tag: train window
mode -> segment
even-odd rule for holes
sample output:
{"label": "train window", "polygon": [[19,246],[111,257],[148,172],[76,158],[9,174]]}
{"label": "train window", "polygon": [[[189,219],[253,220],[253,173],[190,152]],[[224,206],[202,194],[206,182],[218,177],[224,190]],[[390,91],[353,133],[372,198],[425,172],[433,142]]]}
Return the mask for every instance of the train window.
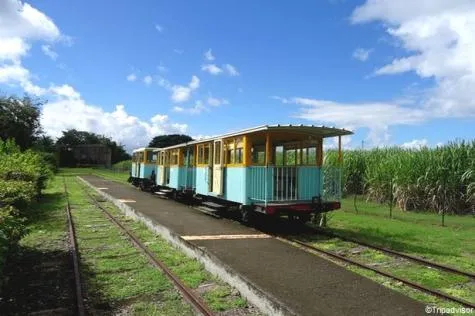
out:
{"label": "train window", "polygon": [[296,155],[296,150],[294,149],[289,149],[284,151],[284,164],[290,166],[295,165],[296,163],[297,158]]}
{"label": "train window", "polygon": [[193,166],[194,164],[194,152],[192,148],[187,148],[185,152],[185,164],[188,166]]}
{"label": "train window", "polygon": [[275,148],[274,153],[275,151],[274,158],[275,156],[274,161],[276,166],[282,166],[284,163],[284,147],[282,146],[275,146]]}
{"label": "train window", "polygon": [[217,142],[213,143],[215,144],[214,151],[215,149],[214,162],[216,164],[221,164],[221,142]]}
{"label": "train window", "polygon": [[311,165],[315,165],[317,161],[317,154],[316,147],[314,146],[312,146],[308,148],[307,164]]}
{"label": "train window", "polygon": [[157,162],[157,158],[158,154],[156,153],[152,153],[152,162],[155,163]]}
{"label": "train window", "polygon": [[252,164],[257,165],[264,165],[265,163],[265,145],[254,145],[251,150],[252,154]]}
{"label": "train window", "polygon": [[232,147],[228,147],[228,148],[226,152],[226,164],[233,164],[234,162],[234,149]]}
{"label": "train window", "polygon": [[138,155],[138,162],[140,162],[140,163],[144,161],[144,152],[139,152]]}
{"label": "train window", "polygon": [[198,159],[197,163],[200,164],[204,165],[209,164],[210,149],[210,145],[208,144],[201,144],[203,145],[198,145]]}
{"label": "train window", "polygon": [[209,164],[210,147],[209,144],[205,144],[207,145],[204,145],[204,155],[203,160],[204,164]]}
{"label": "train window", "polygon": [[177,149],[171,151],[171,155],[170,164],[173,165],[178,165],[179,161],[179,150]]}
{"label": "train window", "polygon": [[236,148],[235,158],[235,162],[236,164],[240,164],[243,163],[243,148]]}
{"label": "train window", "polygon": [[145,152],[146,162],[150,163],[153,162],[153,152],[151,151],[147,151]]}
{"label": "train window", "polygon": [[308,148],[304,147],[306,148],[302,148],[300,152],[300,158],[301,164],[305,165],[308,164],[308,158],[307,160],[308,154]]}

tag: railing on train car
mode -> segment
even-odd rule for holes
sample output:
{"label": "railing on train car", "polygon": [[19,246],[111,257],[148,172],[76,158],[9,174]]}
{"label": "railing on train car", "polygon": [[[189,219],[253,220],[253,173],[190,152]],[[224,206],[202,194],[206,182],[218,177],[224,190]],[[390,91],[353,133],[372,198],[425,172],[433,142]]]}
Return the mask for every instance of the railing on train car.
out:
{"label": "railing on train car", "polygon": [[262,202],[278,202],[287,201],[310,200],[314,196],[322,196],[323,201],[339,201],[341,198],[341,169],[333,167],[324,167],[324,168],[304,166],[254,166],[249,168],[249,177],[248,181],[249,187],[248,195],[251,200]]}

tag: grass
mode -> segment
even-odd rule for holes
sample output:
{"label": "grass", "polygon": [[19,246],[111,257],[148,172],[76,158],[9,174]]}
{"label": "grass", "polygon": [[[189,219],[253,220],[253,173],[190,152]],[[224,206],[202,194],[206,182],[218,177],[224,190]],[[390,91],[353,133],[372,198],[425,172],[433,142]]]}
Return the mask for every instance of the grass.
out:
{"label": "grass", "polygon": [[[104,207],[118,219],[128,228],[162,261],[182,280],[184,284],[200,293],[206,303],[213,311],[218,312],[240,309],[245,311],[248,306],[246,300],[242,298],[238,292],[229,285],[219,280],[205,270],[204,266],[196,260],[189,258],[162,238],[150,231],[145,225],[125,216],[114,206],[109,202],[101,202]],[[255,314],[252,310],[245,312]]]}
{"label": "grass", "polygon": [[129,176],[129,172],[119,171],[115,171],[110,169],[98,168],[61,168],[58,173],[58,175],[70,176],[87,175],[96,175],[115,181],[126,184],[128,183],[127,180]]}
{"label": "grass", "polygon": [[85,277],[89,307],[97,312],[103,310],[155,310],[163,315],[189,315],[193,314],[190,306],[185,303],[169,281],[163,274],[150,264],[148,260],[142,253],[132,246],[128,239],[95,207],[91,205],[81,186],[76,179],[67,179],[73,218],[75,224],[78,244],[81,260],[81,273]]}
{"label": "grass", "polygon": [[342,209],[331,213],[328,228],[346,237],[354,238],[368,243],[386,247],[399,251],[418,256],[437,262],[453,266],[466,271],[475,271],[475,218],[471,216],[447,216],[447,226],[441,227],[437,214],[425,213],[404,212],[399,210],[393,210],[393,219],[388,218],[388,212],[386,207],[380,204],[361,201],[358,202],[358,214],[354,211],[352,198],[342,200]]}

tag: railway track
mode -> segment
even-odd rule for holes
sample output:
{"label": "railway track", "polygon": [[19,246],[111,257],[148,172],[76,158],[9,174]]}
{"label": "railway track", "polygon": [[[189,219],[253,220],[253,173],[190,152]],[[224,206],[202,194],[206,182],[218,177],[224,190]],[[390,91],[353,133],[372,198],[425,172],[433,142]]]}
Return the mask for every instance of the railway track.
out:
{"label": "railway track", "polygon": [[369,248],[383,252],[390,255],[404,258],[414,262],[420,263],[434,268],[450,272],[461,275],[467,277],[475,279],[475,273],[465,271],[449,266],[434,262],[418,257],[399,252],[394,250],[383,247],[381,247],[364,242],[351,238],[345,237],[330,231],[326,230],[311,228],[314,232],[319,234],[323,234],[327,236],[341,239],[341,240],[353,243]]}
{"label": "railway track", "polygon": [[197,295],[187,286],[158,258],[140,241],[138,237],[113,216],[108,210],[104,208],[90,192],[82,185],[82,189],[96,207],[103,212],[108,219],[119,228],[119,229],[130,241],[136,248],[143,252],[152,264],[163,272],[167,278],[171,281],[189,304],[201,315],[210,316],[214,314],[198,295]]}
{"label": "railway track", "polygon": [[[294,238],[285,237],[285,236],[274,235],[274,237],[284,242],[296,245],[309,251],[319,253],[338,260],[376,273],[400,282],[408,286],[434,296],[453,302],[457,303],[465,307],[471,308],[475,308],[475,304],[465,300],[442,292],[400,277],[372,266],[341,255],[335,252],[322,249],[309,244]],[[433,263],[422,259],[420,260],[412,260],[421,264],[423,263],[429,265],[427,266],[438,268],[439,264]],[[461,274],[469,277],[473,277],[471,273],[465,273],[462,271],[455,269],[449,269],[443,269],[454,273]],[[396,256],[400,253],[391,250],[386,253]],[[368,245],[367,247],[372,249],[379,250],[377,246]],[[402,258],[406,258],[406,255],[403,255]],[[356,244],[363,245],[355,241]],[[411,257],[407,259],[411,260],[412,256]]]}
{"label": "railway track", "polygon": [[63,181],[64,190],[66,198],[66,210],[68,221],[70,251],[72,259],[74,275],[75,283],[75,287],[76,307],[76,311],[77,315],[81,316],[85,316],[85,309],[82,292],[82,286],[80,273],[79,268],[79,257],[76,236],[75,229],[72,217],[67,186],[64,176]]}

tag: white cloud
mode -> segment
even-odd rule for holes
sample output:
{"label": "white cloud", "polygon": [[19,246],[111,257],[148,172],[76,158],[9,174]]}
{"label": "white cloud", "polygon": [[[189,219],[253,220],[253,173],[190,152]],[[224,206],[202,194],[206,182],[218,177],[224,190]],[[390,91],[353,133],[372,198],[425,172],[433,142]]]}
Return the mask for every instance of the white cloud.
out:
{"label": "white cloud", "polygon": [[227,72],[230,76],[239,76],[239,73],[235,66],[234,66],[230,64],[227,64],[223,65],[223,67]]}
{"label": "white cloud", "polygon": [[424,107],[438,117],[475,117],[475,99],[472,94],[475,89],[475,36],[475,2],[471,0],[425,0],[413,1],[369,0],[354,11],[351,18],[353,23],[361,23],[375,21],[380,21],[386,25],[386,33],[399,42],[401,47],[407,51],[407,55],[393,59],[391,63],[381,67],[375,71],[375,75],[392,75],[412,71],[422,78],[434,78],[435,85],[426,96],[422,103]]}
{"label": "white cloud", "polygon": [[204,71],[208,72],[213,75],[217,75],[223,72],[223,70],[214,64],[204,64],[206,65],[202,65],[201,70]]}
{"label": "white cloud", "polygon": [[15,38],[49,40],[55,40],[60,38],[60,32],[59,30],[52,20],[40,11],[34,8],[29,4],[14,0],[3,0],[0,4],[0,38]]}
{"label": "white cloud", "polygon": [[152,76],[148,75],[144,77],[143,81],[146,85],[150,85],[153,81],[153,80]]}
{"label": "white cloud", "polygon": [[19,61],[19,59],[25,55],[30,48],[30,46],[25,41],[18,37],[4,38],[0,38],[0,62],[3,60]]}
{"label": "white cloud", "polygon": [[126,78],[127,80],[128,81],[132,82],[136,81],[137,77],[134,73],[129,74]]}
{"label": "white cloud", "polygon": [[194,106],[187,108],[186,108],[179,106],[174,106],[172,109],[172,111],[180,113],[190,114],[194,115],[199,114],[204,111],[209,111],[209,109],[205,106],[201,100],[197,100],[194,105]]}
{"label": "white cloud", "polygon": [[51,45],[47,45],[45,44],[41,46],[41,48],[44,54],[49,57],[54,61],[57,59],[58,55],[55,51],[52,50]]}
{"label": "white cloud", "polygon": [[188,86],[175,85],[171,87],[172,93],[171,98],[173,102],[178,103],[185,102],[189,100],[193,91],[199,88],[200,82],[199,78],[197,76],[193,75],[191,80]]}
{"label": "white cloud", "polygon": [[28,70],[19,64],[17,63],[18,64],[13,64],[9,65],[5,64],[1,66],[0,67],[0,83],[4,83],[23,82],[28,80],[29,76],[30,75]]}
{"label": "white cloud", "polygon": [[193,75],[190,83],[189,86],[192,90],[197,90],[195,89],[199,88],[200,82],[199,78],[197,76]]}
{"label": "white cloud", "polygon": [[201,70],[209,73],[213,75],[218,75],[224,73],[224,72],[231,76],[238,76],[240,75],[236,67],[230,64],[226,64],[222,65],[222,68],[221,68],[215,64],[205,64],[201,66]]}
{"label": "white cloud", "polygon": [[404,148],[405,149],[419,149],[423,147],[427,147],[428,146],[428,142],[427,139],[414,139],[414,140],[407,142],[403,143],[400,147]]}
{"label": "white cloud", "polygon": [[66,98],[71,100],[75,100],[80,99],[80,94],[71,86],[67,84],[63,84],[62,86],[53,86],[48,90],[56,96]]}
{"label": "white cloud", "polygon": [[172,85],[171,84],[168,80],[161,76],[158,76],[157,80],[155,81],[159,84],[158,85],[168,90],[170,90],[172,89]]}
{"label": "white cloud", "polygon": [[212,53],[212,50],[210,49],[204,53],[204,57],[207,61],[211,61],[215,60],[215,58]]}
{"label": "white cloud", "polygon": [[[21,64],[21,58],[27,54],[30,47],[29,41],[38,40],[50,42],[60,40],[72,44],[71,38],[63,35],[49,17],[27,4],[14,0],[0,0],[0,84],[19,85],[25,92],[40,96],[47,95],[49,100],[42,108],[41,124],[45,132],[54,137],[60,136],[62,131],[72,128],[83,130],[105,135],[125,144],[128,151],[135,147],[146,145],[154,136],[166,133],[185,133],[188,125],[171,122],[167,115],[157,114],[149,120],[143,120],[127,113],[124,105],[117,105],[114,110],[109,112],[97,106],[87,104],[73,87],[67,84],[59,85],[52,85],[48,88],[40,87],[32,82],[32,74]],[[42,45],[43,52],[52,52],[50,45]],[[136,74],[131,74],[126,78],[133,81],[137,79]],[[193,86],[199,85],[199,81],[192,80]]]}
{"label": "white cloud", "polygon": [[164,31],[163,25],[162,27],[160,24],[155,24],[155,28],[159,33],[160,31],[160,33]]}
{"label": "white cloud", "polygon": [[368,137],[371,141],[373,145],[380,145],[386,143],[389,139],[388,126],[393,125],[412,125],[420,123],[428,119],[429,114],[422,109],[406,107],[393,103],[340,103],[331,101],[296,97],[288,99],[275,96],[274,98],[285,104],[294,104],[299,106],[298,112],[295,117],[320,124],[326,124],[335,125],[340,128],[346,128],[352,130],[359,128],[369,128],[370,132]]}
{"label": "white cloud", "polygon": [[11,85],[18,85],[23,88],[25,92],[38,95],[44,94],[45,90],[37,86],[31,81],[32,76],[29,70],[23,66],[21,60],[28,52],[31,47],[30,42],[35,40],[46,41],[52,41],[61,40],[62,35],[57,27],[52,20],[43,13],[34,8],[29,4],[14,0],[2,0],[0,3],[0,83]]}
{"label": "white cloud", "polygon": [[217,106],[229,104],[229,101],[225,99],[213,98],[215,97],[209,96],[207,100],[207,103],[212,106],[217,107]]}
{"label": "white cloud", "polygon": [[182,49],[173,49],[173,50],[175,53],[180,55],[184,53],[184,50]]}
{"label": "white cloud", "polygon": [[124,105],[117,105],[113,111],[108,112],[97,106],[87,104],[71,86],[65,85],[51,89],[53,100],[44,105],[41,119],[41,123],[46,133],[54,137],[61,136],[62,131],[73,128],[105,135],[125,145],[128,150],[141,146],[147,145],[150,140],[155,136],[168,133],[185,133],[187,129],[187,124],[172,123],[167,115],[158,114],[154,116],[149,120],[143,120],[135,116],[128,114]]}
{"label": "white cloud", "polygon": [[358,60],[360,61],[364,61],[368,60],[370,53],[371,55],[372,49],[368,49],[358,48],[353,52],[353,58]]}

